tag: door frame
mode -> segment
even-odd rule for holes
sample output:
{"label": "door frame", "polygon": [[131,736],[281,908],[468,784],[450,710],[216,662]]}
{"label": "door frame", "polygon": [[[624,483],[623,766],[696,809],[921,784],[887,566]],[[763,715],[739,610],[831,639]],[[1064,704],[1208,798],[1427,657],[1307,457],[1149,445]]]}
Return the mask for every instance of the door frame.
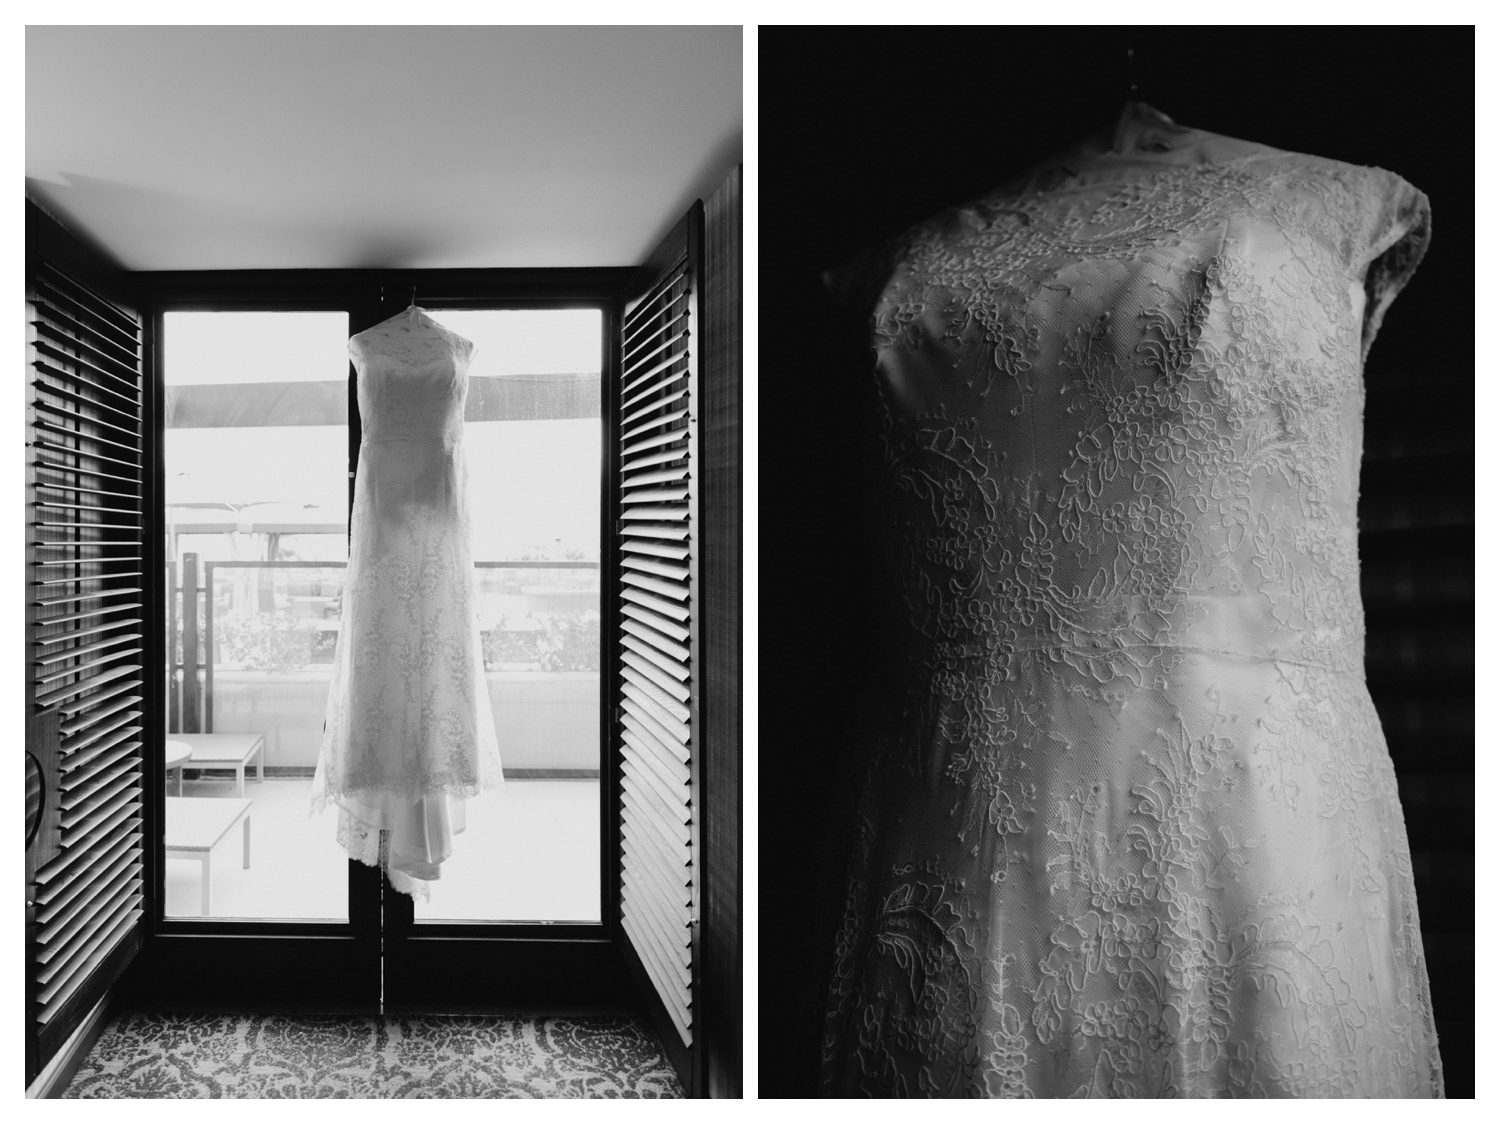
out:
{"label": "door frame", "polygon": [[[600,768],[601,922],[520,925],[501,922],[415,923],[411,898],[391,891],[379,870],[349,860],[348,921],[169,918],[164,915],[164,861],[160,845],[166,774],[160,754],[148,753],[144,821],[147,921],[142,951],[120,983],[127,1000],[161,1009],[221,1009],[229,1003],[246,1010],[374,1012],[384,1010],[431,1013],[612,1012],[634,1009],[637,1002],[622,970],[619,943],[618,767],[610,751],[614,715],[602,696],[616,674],[613,644],[601,645]],[[164,501],[162,327],[166,310],[347,311],[351,335],[404,308],[414,288],[424,308],[599,307],[603,318],[603,461],[600,474],[601,590],[613,588],[615,566],[610,549],[617,519],[612,440],[618,349],[619,295],[630,268],[488,270],[266,270],[133,273],[127,276],[139,294],[144,318],[149,511],[162,513]],[[163,692],[152,690],[146,702],[146,745],[160,744],[167,727]],[[146,666],[159,670],[167,666],[164,627],[152,627],[145,641]],[[349,381],[349,465],[354,467],[359,445],[358,410],[352,366]],[[164,623],[167,609],[160,582],[147,582],[146,619]],[[166,561],[160,534],[148,537],[148,573],[162,574]],[[601,637],[616,634],[612,606],[601,596]]]}

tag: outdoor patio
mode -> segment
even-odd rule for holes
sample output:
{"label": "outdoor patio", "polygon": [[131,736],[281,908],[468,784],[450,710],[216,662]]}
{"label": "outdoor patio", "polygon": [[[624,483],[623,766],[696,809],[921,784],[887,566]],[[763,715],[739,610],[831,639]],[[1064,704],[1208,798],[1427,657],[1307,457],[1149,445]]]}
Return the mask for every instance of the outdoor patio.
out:
{"label": "outdoor patio", "polygon": [[[454,850],[428,904],[417,902],[417,919],[536,920],[599,920],[599,795],[597,779],[510,779],[499,792],[469,802],[466,831],[454,837]],[[335,841],[337,811],[309,817],[310,777],[271,777],[262,783],[247,777],[244,796],[251,801],[251,867],[244,870],[241,857],[242,831],[235,825],[214,848],[210,862],[212,917],[268,919],[306,918],[344,920],[347,907],[347,858]],[[196,861],[171,859],[166,864],[166,912],[169,917],[201,917],[200,868]],[[233,773],[217,773],[194,779],[190,770],[181,795],[230,801],[237,797]]]}

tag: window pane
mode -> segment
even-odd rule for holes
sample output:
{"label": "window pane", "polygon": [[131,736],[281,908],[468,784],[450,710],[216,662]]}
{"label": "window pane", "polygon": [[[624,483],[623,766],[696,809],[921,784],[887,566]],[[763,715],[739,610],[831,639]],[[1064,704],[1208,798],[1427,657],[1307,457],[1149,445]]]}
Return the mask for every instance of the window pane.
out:
{"label": "window pane", "polygon": [[602,316],[593,310],[444,310],[434,318],[476,344],[471,364],[463,445],[469,466],[471,519],[485,669],[506,778],[501,792],[470,801],[466,823],[428,903],[416,902],[417,920],[596,921],[600,919],[599,761],[600,679],[599,525],[602,459],[601,380]]}
{"label": "window pane", "polygon": [[203,916],[206,884],[211,917],[347,919],[347,858],[335,841],[334,814],[309,818],[309,795],[321,737],[347,552],[347,314],[340,312],[172,312],[165,315],[164,342],[167,585],[172,661],[168,679],[168,803],[165,826],[167,916]]}

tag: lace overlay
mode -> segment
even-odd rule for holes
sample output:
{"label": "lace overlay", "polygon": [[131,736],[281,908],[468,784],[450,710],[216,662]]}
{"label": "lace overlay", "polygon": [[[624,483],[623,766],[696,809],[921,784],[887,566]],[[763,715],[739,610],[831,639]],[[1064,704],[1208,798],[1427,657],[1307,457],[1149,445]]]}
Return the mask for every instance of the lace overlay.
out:
{"label": "lace overlay", "polygon": [[500,756],[484,674],[476,616],[462,431],[471,345],[413,308],[351,339],[363,429],[351,523],[351,547],[326,722],[312,794],[312,813],[339,805],[337,840],[355,860],[385,869],[394,888],[424,898],[465,822],[465,800],[502,783]]}
{"label": "lace overlay", "polygon": [[1365,355],[1386,309],[1427,245],[1427,199],[1397,175],[1180,129],[1145,107],[1130,107],[1114,139],[1094,138],[1023,181],[921,225],[830,281],[853,302],[873,301],[872,343],[881,396],[893,576],[906,596],[905,696],[875,723],[823,1040],[824,1091],[887,1096],[1442,1096],[1442,1082],[1405,830],[1388,750],[1365,684],[1356,523]]}

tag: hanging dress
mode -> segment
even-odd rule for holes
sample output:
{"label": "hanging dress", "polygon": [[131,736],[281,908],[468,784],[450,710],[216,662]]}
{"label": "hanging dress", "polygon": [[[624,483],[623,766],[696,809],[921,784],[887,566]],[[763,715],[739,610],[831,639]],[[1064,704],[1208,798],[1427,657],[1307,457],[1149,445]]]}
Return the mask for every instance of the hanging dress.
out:
{"label": "hanging dress", "polygon": [[1437,1097],[1443,1088],[1408,845],[1390,754],[1366,684],[1356,529],[1365,355],[1389,303],[1413,272],[1428,242],[1428,200],[1398,175],[1179,128],[1147,107],[1130,106],[1120,124],[996,193],[919,226],[830,280],[871,316],[894,569],[907,642],[895,652],[905,693],[872,723],[823,1037],[822,1088],[831,1095],[1026,1097]]}
{"label": "hanging dress", "polygon": [[394,889],[425,899],[452,847],[452,836],[465,829],[465,800],[502,783],[500,756],[481,655],[471,552],[463,421],[472,345],[414,307],[350,339],[362,428],[352,512],[350,553],[324,730],[311,798],[314,815],[335,803],[339,809],[337,841],[357,861],[384,868]]}

